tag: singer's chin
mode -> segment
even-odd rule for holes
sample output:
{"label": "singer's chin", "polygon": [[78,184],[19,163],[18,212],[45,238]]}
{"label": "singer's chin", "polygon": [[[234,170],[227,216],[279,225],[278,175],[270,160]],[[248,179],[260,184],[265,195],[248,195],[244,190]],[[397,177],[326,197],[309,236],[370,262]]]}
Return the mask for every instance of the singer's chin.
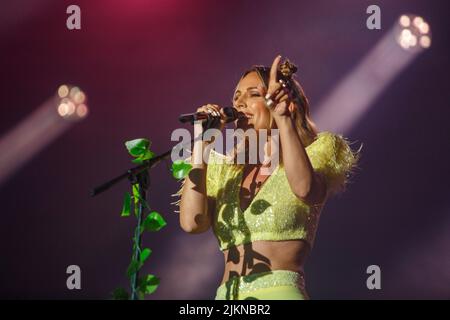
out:
{"label": "singer's chin", "polygon": [[254,128],[253,124],[251,124],[249,123],[249,119],[245,118],[243,119],[239,119],[236,124],[236,129],[241,129],[245,131],[249,129],[253,129]]}

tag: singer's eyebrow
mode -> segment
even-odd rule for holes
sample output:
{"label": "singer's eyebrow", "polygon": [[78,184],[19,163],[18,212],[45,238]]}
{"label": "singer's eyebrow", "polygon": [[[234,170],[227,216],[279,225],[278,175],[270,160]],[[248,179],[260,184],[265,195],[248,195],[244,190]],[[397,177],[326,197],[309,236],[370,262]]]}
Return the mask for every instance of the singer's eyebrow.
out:
{"label": "singer's eyebrow", "polygon": [[[235,100],[236,96],[238,93],[241,94],[241,91],[239,90],[237,90],[234,95],[232,100]],[[258,87],[252,86],[254,87],[249,87],[245,90],[247,91],[253,89],[258,89]]]}

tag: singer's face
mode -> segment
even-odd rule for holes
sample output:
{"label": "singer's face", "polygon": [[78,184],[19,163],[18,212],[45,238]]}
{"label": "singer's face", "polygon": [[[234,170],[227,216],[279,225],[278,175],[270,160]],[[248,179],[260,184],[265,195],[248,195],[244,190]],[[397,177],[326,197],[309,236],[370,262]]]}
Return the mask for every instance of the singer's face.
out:
{"label": "singer's face", "polygon": [[246,116],[245,118],[237,120],[236,127],[245,130],[252,128],[256,130],[263,129],[270,129],[270,113],[266,106],[264,97],[266,93],[266,90],[263,82],[256,72],[251,72],[243,78],[239,82],[233,97],[233,105],[238,111]]}

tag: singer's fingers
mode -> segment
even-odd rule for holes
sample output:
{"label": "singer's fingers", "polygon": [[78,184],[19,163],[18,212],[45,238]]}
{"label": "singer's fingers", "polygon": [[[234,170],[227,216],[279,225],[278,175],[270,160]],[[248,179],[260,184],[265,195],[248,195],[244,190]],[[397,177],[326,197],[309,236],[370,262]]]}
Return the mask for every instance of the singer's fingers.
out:
{"label": "singer's fingers", "polygon": [[220,129],[221,131],[221,119],[218,117],[212,117],[202,122],[203,131],[205,131],[209,129]]}
{"label": "singer's fingers", "polygon": [[220,117],[221,113],[220,115],[220,110],[221,108],[217,105],[213,104],[212,106],[217,116]]}
{"label": "singer's fingers", "polygon": [[271,92],[271,96],[273,97],[277,96],[281,91],[282,93],[282,89],[281,84],[277,83],[275,83],[271,85],[270,88],[269,92]]}
{"label": "singer's fingers", "polygon": [[276,95],[274,100],[276,101],[280,101],[284,96],[288,97],[288,93],[284,90],[282,90]]}
{"label": "singer's fingers", "polygon": [[278,55],[274,60],[271,67],[270,73],[270,77],[269,84],[273,84],[277,82],[277,72],[279,63],[281,59],[281,55]]}
{"label": "singer's fingers", "polygon": [[222,108],[219,110],[221,118],[221,123],[225,123],[225,121],[227,118],[228,117],[226,113],[225,113],[223,108]]}
{"label": "singer's fingers", "polygon": [[218,112],[220,108],[218,105],[208,104],[202,106],[198,108],[197,107],[197,112],[208,112],[208,110],[212,111],[216,111]]}
{"label": "singer's fingers", "polygon": [[208,111],[209,109],[214,116],[220,117],[220,107],[217,105],[213,104],[209,104],[207,105]]}
{"label": "singer's fingers", "polygon": [[290,100],[289,95],[285,94],[287,95],[284,95],[284,96],[280,98],[279,103],[283,103],[282,102]]}
{"label": "singer's fingers", "polygon": [[201,106],[201,107],[197,109],[197,112],[203,112],[207,113],[208,111],[208,106],[206,105],[205,105]]}
{"label": "singer's fingers", "polygon": [[208,108],[207,111],[207,112],[213,116],[213,117],[217,117],[221,115],[216,111],[216,110],[212,108]]}

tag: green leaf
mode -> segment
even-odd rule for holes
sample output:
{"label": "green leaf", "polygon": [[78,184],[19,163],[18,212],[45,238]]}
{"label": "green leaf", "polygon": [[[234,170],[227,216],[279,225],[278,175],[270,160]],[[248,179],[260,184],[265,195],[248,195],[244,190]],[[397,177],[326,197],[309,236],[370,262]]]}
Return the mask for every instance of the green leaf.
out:
{"label": "green leaf", "polygon": [[138,165],[143,163],[143,160],[139,157],[137,158],[132,160],[132,163],[137,164],[138,164]]}
{"label": "green leaf", "polygon": [[177,161],[173,162],[171,170],[172,170],[172,174],[174,178],[179,180],[185,178],[189,173],[192,168],[192,165],[184,162],[183,160],[175,160]]}
{"label": "green leaf", "polygon": [[141,156],[142,160],[148,160],[154,157],[155,154],[151,151],[150,150],[146,150],[146,153],[145,151],[144,155]]}
{"label": "green leaf", "polygon": [[114,290],[112,294],[112,298],[115,300],[129,300],[129,295],[127,291],[123,288],[119,287]]}
{"label": "green leaf", "polygon": [[151,249],[147,248],[145,248],[145,249],[141,251],[139,258],[140,263],[142,264],[146,263],[145,262],[148,258],[152,252]]}
{"label": "green leaf", "polygon": [[143,154],[137,157],[136,159],[132,160],[132,162],[137,164],[141,164],[144,162],[142,161],[148,160],[154,157],[155,154],[151,151],[150,150],[146,150]]}
{"label": "green leaf", "polygon": [[132,156],[137,157],[138,157],[145,154],[148,149],[150,145],[150,141],[148,139],[142,138],[140,139],[136,139],[128,141],[125,142],[125,145],[128,151]]}
{"label": "green leaf", "polygon": [[144,228],[146,231],[150,231],[155,232],[153,231],[158,231],[162,228],[167,224],[163,217],[157,212],[156,211],[152,211],[146,218],[143,223]]}
{"label": "green leaf", "polygon": [[130,279],[132,276],[132,275],[136,273],[142,266],[142,264],[136,260],[134,258],[130,263],[130,264],[127,269],[127,275]]}
{"label": "green leaf", "polygon": [[140,196],[139,188],[139,184],[133,184],[132,187],[132,191],[134,202],[134,213],[137,218],[138,212],[138,208]]}
{"label": "green leaf", "polygon": [[157,277],[153,275],[149,274],[150,275],[146,275],[144,278],[140,279],[139,291],[143,292],[145,294],[152,294],[157,288],[160,282],[160,279]]}
{"label": "green leaf", "polygon": [[121,215],[123,217],[129,216],[130,214],[131,199],[131,195],[127,192],[124,194],[123,205]]}

